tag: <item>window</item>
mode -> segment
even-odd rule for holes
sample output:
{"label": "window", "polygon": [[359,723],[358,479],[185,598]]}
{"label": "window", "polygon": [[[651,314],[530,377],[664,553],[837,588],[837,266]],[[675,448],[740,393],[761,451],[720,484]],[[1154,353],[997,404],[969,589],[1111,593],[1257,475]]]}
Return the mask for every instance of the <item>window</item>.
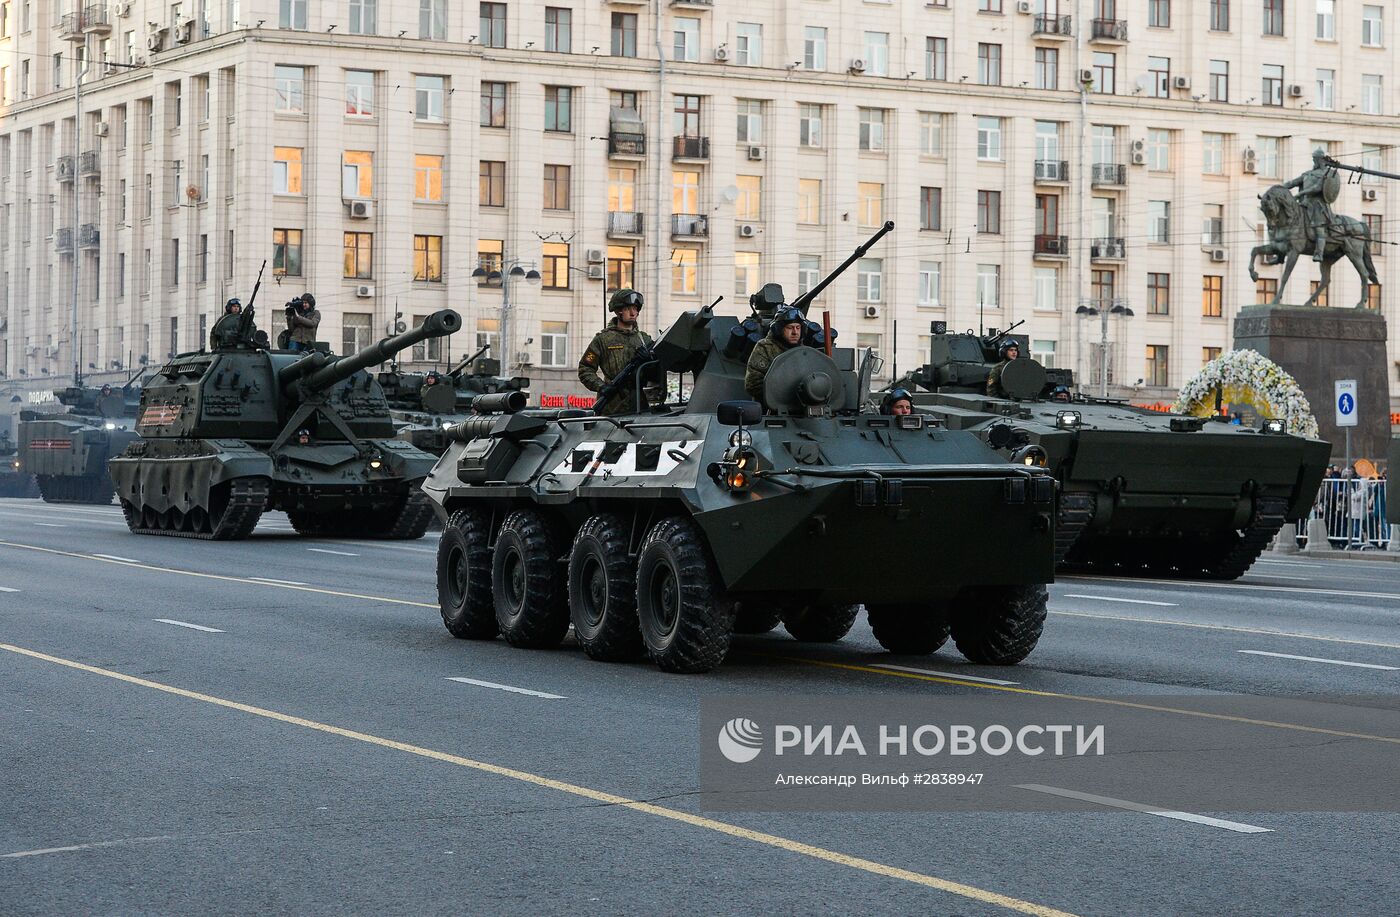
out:
{"label": "window", "polygon": [[736,24],[736,47],[735,62],[740,65],[747,66],[762,66],[762,28],[761,24],[740,22]]}
{"label": "window", "polygon": [[419,38],[423,39],[444,40],[446,36],[446,0],[419,0]]}
{"label": "window", "polygon": [[609,167],[608,208],[609,213],[620,212],[628,213],[636,212],[636,183],[637,169],[630,167]]}
{"label": "window", "polygon": [[1262,0],[1262,31],[1265,36],[1284,36],[1284,0]]}
{"label": "window", "polygon": [[171,285],[176,287],[180,286],[181,276],[180,245],[180,240],[177,238],[171,240],[171,256],[170,267]]}
{"label": "window", "polygon": [[977,159],[987,161],[1000,161],[1002,157],[1002,119],[998,117],[984,116],[979,116],[977,120]]}
{"label": "window", "polygon": [[1117,165],[1117,128],[1112,125],[1094,124],[1091,128],[1091,143],[1092,165]]}
{"label": "window", "polygon": [[275,111],[285,113],[303,113],[305,93],[305,67],[278,65],[274,69],[275,95]]}
{"label": "window", "polygon": [[1147,209],[1148,219],[1148,241],[1152,243],[1168,243],[1170,234],[1169,201],[1149,200]]}
{"label": "window", "polygon": [[153,267],[152,249],[144,248],[144,268],[142,279],[141,294],[148,297],[152,289]]}
{"label": "window", "polygon": [[739,297],[746,297],[750,294],[757,291],[759,287],[759,252],[752,252],[740,251],[735,253],[735,294]]}
{"label": "window", "polygon": [[889,76],[889,34],[885,32],[879,32],[865,31],[864,36],[864,50],[867,74],[875,76]]}
{"label": "window", "polygon": [[1263,305],[1267,305],[1272,303],[1277,294],[1278,282],[1276,278],[1260,278],[1256,283],[1256,304]]}
{"label": "window", "polygon": [[566,211],[571,209],[571,168],[567,165],[559,165],[545,164],[544,169],[543,202],[543,209]]}
{"label": "window", "polygon": [[1329,111],[1335,109],[1335,71],[1331,69],[1317,69],[1316,74],[1316,97],[1315,104],[1318,109]]}
{"label": "window", "polygon": [[480,206],[505,207],[505,179],[506,163],[502,161],[488,161],[482,160],[479,164],[479,202]]}
{"label": "window", "polygon": [[431,154],[415,154],[415,200],[421,202],[441,202],[443,198],[443,156]]}
{"label": "window", "polygon": [[797,295],[802,295],[816,286],[820,279],[820,255],[799,254],[798,259],[797,288]]}
{"label": "window", "polygon": [[609,107],[625,109],[640,114],[640,108],[638,100],[639,95],[636,91],[618,90],[611,90],[609,94]]}
{"label": "window", "polygon": [[571,116],[572,88],[561,86],[545,86],[545,130],[555,132],[571,132]]}
{"label": "window", "polygon": [[1229,62],[1225,60],[1216,60],[1212,59],[1209,63],[1209,101],[1224,102],[1229,102],[1229,92],[1228,88],[1229,76]]}
{"label": "window", "polygon": [[1165,387],[1169,385],[1168,362],[1169,348],[1165,345],[1146,345],[1146,384],[1153,387]]}
{"label": "window", "polygon": [[[411,352],[411,360],[415,362],[435,362],[442,359],[441,338],[431,338],[413,345]],[[415,326],[421,325],[429,316],[422,314],[414,314],[412,318]]]}
{"label": "window", "polygon": [[678,17],[673,20],[673,58],[678,61],[689,62],[698,62],[699,55],[700,20],[695,18]]}
{"label": "window", "polygon": [[1202,246],[1210,246],[1217,247],[1223,245],[1224,213],[1224,204],[1203,204],[1202,236],[1201,241]]}
{"label": "window", "polygon": [[1267,178],[1280,178],[1279,172],[1280,154],[1280,138],[1262,136],[1257,138],[1256,163],[1260,177]]}
{"label": "window", "polygon": [[673,170],[673,196],[672,209],[673,213],[694,214],[699,213],[698,197],[700,173],[696,171]]}
{"label": "window", "polygon": [[342,317],[342,338],[341,353],[351,353],[363,349],[371,343],[373,315],[368,313],[344,313]]}
{"label": "window", "polygon": [[1202,285],[1202,316],[1207,317],[1222,317],[1223,278],[1221,275],[1204,275]]}
{"label": "window", "polygon": [[1170,80],[1170,59],[1162,57],[1149,56],[1147,60],[1149,85],[1148,86],[1148,95],[1152,97],[1165,98],[1169,97]]}
{"label": "window", "polygon": [[[1380,170],[1383,165],[1383,156],[1381,147],[1371,144],[1362,144],[1360,148],[1361,166],[1373,170]],[[1359,176],[1361,184],[1377,184],[1381,181],[1379,176],[1368,174],[1363,174]]]}
{"label": "window", "polygon": [[374,116],[374,73],[370,71],[346,70],[346,116],[365,118]]}
{"label": "window", "polygon": [[1003,0],[978,0],[978,12],[988,12],[999,13],[1003,12],[1002,6]]}
{"label": "window", "polygon": [[506,128],[507,120],[507,84],[500,82],[483,82],[481,86],[480,113],[480,127]]}
{"label": "window", "polygon": [[859,108],[859,149],[866,151],[883,151],[885,147],[885,125],[886,113],[885,109],[867,108]]}
{"label": "window", "polygon": [[944,117],[942,113],[919,112],[919,121],[920,154],[924,156],[943,156],[943,121]]}
{"label": "window", "polygon": [[372,279],[373,234],[365,232],[344,232],[343,237],[343,277],[347,279]]}
{"label": "window", "polygon": [[1203,153],[1202,170],[1204,174],[1223,174],[1224,164],[1225,135],[1216,133],[1203,133],[1202,138],[1202,149]]}
{"label": "window", "polygon": [[884,187],[883,183],[862,182],[858,184],[858,224],[862,227],[874,227],[883,224],[883,195]]}
{"label": "window", "polygon": [[611,55],[621,57],[637,57],[637,33],[638,19],[637,14],[621,13],[611,13]]}
{"label": "window", "polygon": [[479,40],[483,46],[494,48],[505,48],[507,37],[507,7],[506,3],[490,2],[482,2],[480,6]]}
{"label": "window", "polygon": [[1335,0],[1316,0],[1316,38],[1320,40],[1331,41],[1335,39]]}
{"label": "window", "polygon": [[976,294],[976,305],[980,308],[999,308],[1000,272],[1000,266],[995,264],[977,264]]}
{"label": "window", "polygon": [[737,103],[737,141],[742,144],[761,144],[763,140],[762,101],[739,99]]}
{"label": "window", "polygon": [[350,34],[374,35],[377,31],[377,0],[349,0],[349,19],[348,30]]}
{"label": "window", "polygon": [[500,323],[499,318],[478,318],[476,323],[475,348],[479,350],[484,347],[490,348],[489,353],[494,353],[499,341]]}
{"label": "window", "polygon": [[1262,68],[1262,104],[1268,106],[1283,106],[1283,87],[1284,71],[1281,65],[1264,64]]}
{"label": "window", "polygon": [[1362,31],[1361,44],[1365,47],[1382,47],[1384,38],[1383,31],[1383,7],[1376,5],[1362,5]]}
{"label": "window", "polygon": [[1203,366],[1213,360],[1218,359],[1221,355],[1222,351],[1222,347],[1202,347],[1202,364]]}
{"label": "window", "polygon": [[929,261],[921,261],[919,268],[919,280],[917,305],[926,308],[941,308],[941,262]]}
{"label": "window", "polygon": [[422,122],[439,123],[443,122],[445,78],[441,76],[418,75],[415,79],[415,120]]}
{"label": "window", "polygon": [[1114,94],[1116,90],[1116,55],[1109,52],[1093,52],[1092,65],[1093,79],[1091,85],[1091,92],[1103,94]]}
{"label": "window", "polygon": [[942,231],[941,207],[942,201],[942,189],[938,187],[931,187],[925,186],[920,189],[920,230]]}
{"label": "window", "polygon": [[1382,288],[1380,284],[1370,284],[1367,288],[1367,299],[1365,308],[1375,311],[1379,311],[1382,306]]}
{"label": "window", "polygon": [[980,85],[1001,85],[1001,44],[978,43],[978,63],[977,80]]}
{"label": "window", "polygon": [[[148,172],[145,176],[144,218],[148,220],[152,217],[154,196],[153,187],[153,175]],[[295,153],[297,154],[296,171],[298,178],[300,173],[300,150],[296,148]],[[275,161],[274,166],[274,193],[278,186],[278,170]],[[282,183],[290,188],[290,181]],[[287,171],[290,176],[290,167]]]}
{"label": "window", "polygon": [[541,366],[548,367],[563,367],[567,365],[568,359],[568,323],[556,321],[541,321],[541,343],[540,348]]}
{"label": "window", "polygon": [[1377,115],[1382,114],[1382,76],[1377,74],[1362,74],[1361,81],[1361,109],[1363,113]]}
{"label": "window", "polygon": [[735,219],[743,221],[758,221],[762,219],[762,180],[761,176],[738,175],[735,179],[738,195],[735,202]]}
{"label": "window", "polygon": [[1168,315],[1170,311],[1170,274],[1164,273],[1148,272],[1147,277],[1147,309],[1149,315]]}
{"label": "window", "polygon": [[[1059,195],[1047,194],[1036,194],[1035,199],[1035,222],[1036,250],[1040,251],[1043,244],[1041,240],[1047,237],[1053,239],[1059,236],[1059,224],[1058,220],[1059,206]],[[1057,248],[1052,253],[1061,254],[1068,253]]]}
{"label": "window", "polygon": [[677,248],[672,251],[672,292],[680,294],[694,294],[697,290],[697,258],[698,252],[694,249],[683,249]]}
{"label": "window", "polygon": [[279,0],[279,27],[285,29],[292,29],[303,30],[307,29],[307,10],[308,4],[307,0]]}
{"label": "window", "polygon": [[[1055,268],[1034,268],[1034,299],[1033,308],[1039,311],[1058,311],[1059,270]],[[1053,367],[1054,342],[1050,340],[1049,347],[1050,363],[1042,356],[1038,356],[1033,346],[1032,357],[1048,367]]]}
{"label": "window", "polygon": [[612,290],[635,287],[635,250],[632,246],[618,245],[609,245],[607,251],[607,279],[605,283],[607,290]]}
{"label": "window", "polygon": [[1058,90],[1058,68],[1059,60],[1058,49],[1037,47],[1034,53],[1034,75],[1035,79],[1034,88],[1048,90]]}
{"label": "window", "polygon": [[863,303],[879,303],[883,301],[883,259],[877,258],[862,258],[857,260],[857,301]]}
{"label": "window", "polygon": [[987,234],[1001,234],[1001,192],[988,190],[977,190],[977,232]]}
{"label": "window", "polygon": [[443,237],[439,235],[415,235],[413,254],[413,281],[441,283],[443,279],[442,272],[442,245]]}
{"label": "window", "polygon": [[274,276],[302,276],[302,243],[303,231],[299,229],[289,229],[282,228],[273,230],[274,255],[273,260]]}
{"label": "window", "polygon": [[[302,170],[303,148],[274,147],[273,190],[275,194],[303,195]],[[150,199],[148,174],[148,203],[147,214],[149,217],[149,207]]]}
{"label": "window", "polygon": [[345,151],[342,160],[342,197],[346,199],[369,199],[373,197],[372,162],[373,153],[368,151]]}
{"label": "window", "polygon": [[1214,31],[1230,31],[1229,0],[1209,0],[1209,30]]}
{"label": "window", "polygon": [[1116,221],[1116,198],[1095,196],[1091,200],[1091,208],[1090,217],[1091,221],[1092,237],[1098,240],[1105,240],[1110,242],[1118,240],[1118,225]]}
{"label": "window", "polygon": [[[571,52],[572,10],[567,8],[545,7],[545,51],[550,52],[567,53]],[[635,56],[635,16],[633,16],[633,54],[628,56]]]}
{"label": "window", "polygon": [[479,279],[478,286],[483,287],[501,287],[501,274],[503,270],[503,240],[479,239],[477,265],[487,276]]}
{"label": "window", "polygon": [[823,109],[821,105],[811,104],[801,104],[799,108],[799,146],[809,148],[820,148],[823,143]]}
{"label": "window", "polygon": [[1380,256],[1384,254],[1383,228],[1384,224],[1382,214],[1362,214],[1362,219],[1368,231],[1370,252],[1374,256]]}
{"label": "window", "polygon": [[1148,0],[1148,27],[1170,28],[1170,0]]}
{"label": "window", "polygon": [[570,284],[569,256],[570,248],[568,243],[560,242],[545,242],[542,246],[542,288],[547,289],[565,290],[569,288]]}
{"label": "window", "polygon": [[947,80],[948,51],[946,37],[926,37],[925,48],[925,79],[943,81]]}
{"label": "window", "polygon": [[800,179],[798,181],[798,224],[819,224],[821,220],[821,198],[822,182],[818,179]]}
{"label": "window", "polygon": [[804,69],[820,71],[826,69],[827,61],[827,28],[821,27],[805,26],[804,31],[804,42],[803,65]]}
{"label": "window", "polygon": [[1324,308],[1328,307],[1328,300],[1327,291],[1323,290],[1318,296],[1320,284],[1319,281],[1310,281],[1309,286],[1310,298],[1315,295],[1317,296],[1315,303],[1316,307]]}

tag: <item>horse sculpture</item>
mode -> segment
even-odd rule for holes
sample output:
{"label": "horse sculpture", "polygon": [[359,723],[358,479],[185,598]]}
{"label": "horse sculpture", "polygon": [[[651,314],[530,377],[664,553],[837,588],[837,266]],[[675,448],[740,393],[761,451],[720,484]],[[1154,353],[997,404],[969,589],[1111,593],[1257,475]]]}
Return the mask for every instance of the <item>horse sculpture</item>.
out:
{"label": "horse sculpture", "polygon": [[[1290,275],[1301,255],[1312,256],[1315,248],[1314,235],[1300,205],[1284,185],[1274,185],[1259,197],[1268,227],[1270,240],[1251,249],[1249,274],[1257,282],[1256,259],[1261,255],[1265,256],[1267,265],[1283,262],[1285,266],[1271,305],[1279,304]],[[1380,283],[1370,251],[1370,233],[1365,223],[1354,218],[1339,215],[1326,227],[1323,257],[1320,263],[1320,283],[1303,306],[1313,306],[1329,286],[1331,266],[1343,256],[1348,258],[1360,277],[1361,293],[1356,308],[1368,308],[1369,286]]]}

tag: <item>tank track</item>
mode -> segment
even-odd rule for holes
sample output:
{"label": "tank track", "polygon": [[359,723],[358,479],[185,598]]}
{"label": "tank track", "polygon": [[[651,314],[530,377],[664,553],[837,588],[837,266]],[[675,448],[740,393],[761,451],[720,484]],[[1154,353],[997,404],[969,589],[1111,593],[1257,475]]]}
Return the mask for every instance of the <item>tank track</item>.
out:
{"label": "tank track", "polygon": [[191,538],[206,540],[238,540],[248,537],[256,526],[267,503],[270,484],[263,478],[242,478],[231,481],[228,501],[217,521],[207,514],[202,517],[203,524],[196,528],[195,521],[198,517],[193,513],[184,515],[179,526],[150,527],[143,524],[139,508],[125,500],[121,500],[121,506],[128,528],[136,534]]}
{"label": "tank track", "polygon": [[391,525],[381,534],[375,537],[387,539],[408,540],[421,538],[435,515],[432,504],[415,483],[410,489],[404,504]]}
{"label": "tank track", "polygon": [[101,475],[36,475],[37,485],[43,500],[50,503],[78,503],[100,505],[110,505],[115,492],[111,479],[105,473]]}
{"label": "tank track", "polygon": [[1211,579],[1233,580],[1243,575],[1266,548],[1284,525],[1287,501],[1280,498],[1261,498],[1256,501],[1253,516],[1249,524],[1229,551],[1215,563],[1203,567],[1202,573]]}
{"label": "tank track", "polygon": [[1095,510],[1096,499],[1094,494],[1061,492],[1058,503],[1055,539],[1055,564],[1060,565],[1070,550],[1078,540],[1093,517]]}
{"label": "tank track", "polygon": [[356,509],[332,513],[300,510],[288,510],[289,519],[294,529],[304,537],[360,538],[392,540],[408,540],[421,538],[435,515],[433,507],[421,490],[414,486],[409,490],[403,505],[395,509],[378,510]]}

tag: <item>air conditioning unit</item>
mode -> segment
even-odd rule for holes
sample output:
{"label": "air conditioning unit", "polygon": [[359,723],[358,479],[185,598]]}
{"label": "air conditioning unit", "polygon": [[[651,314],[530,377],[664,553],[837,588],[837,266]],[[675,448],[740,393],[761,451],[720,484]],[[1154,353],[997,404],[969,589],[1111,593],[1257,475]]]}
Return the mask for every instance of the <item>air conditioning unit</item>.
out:
{"label": "air conditioning unit", "polygon": [[1210,250],[1210,261],[1219,263],[1227,261],[1227,250],[1223,248],[1214,248]]}
{"label": "air conditioning unit", "polygon": [[1191,86],[1190,78],[1186,76],[1177,76],[1172,78],[1172,88],[1178,90],[1190,90]]}
{"label": "air conditioning unit", "polygon": [[113,10],[118,17],[123,18],[129,17],[131,10],[131,2],[118,2],[113,5]]}
{"label": "air conditioning unit", "polygon": [[1377,189],[1367,188],[1363,188],[1361,191],[1362,200],[1366,202],[1373,202],[1377,200]]}
{"label": "air conditioning unit", "polygon": [[193,20],[185,20],[176,25],[174,31],[174,39],[176,43],[182,44],[187,43],[191,40],[193,33]]}
{"label": "air conditioning unit", "polygon": [[1132,165],[1146,165],[1146,156],[1144,152],[1135,151],[1131,153],[1130,160]]}
{"label": "air conditioning unit", "polygon": [[587,268],[587,277],[591,280],[605,280],[605,266],[601,264],[589,264]]}
{"label": "air conditioning unit", "polygon": [[1145,153],[1146,147],[1145,140],[1139,139],[1132,141],[1130,148],[1133,153]]}
{"label": "air conditioning unit", "polygon": [[1092,69],[1085,68],[1079,70],[1078,75],[1080,84],[1091,85],[1095,80],[1094,73]]}
{"label": "air conditioning unit", "polygon": [[764,157],[764,151],[762,146],[754,145],[747,146],[747,158],[751,161],[761,161]]}
{"label": "air conditioning unit", "polygon": [[864,308],[864,314],[866,318],[879,318],[881,311],[881,307],[877,304],[867,304]]}
{"label": "air conditioning unit", "polygon": [[371,200],[353,200],[349,202],[349,215],[351,219],[367,220],[374,217],[374,202]]}
{"label": "air conditioning unit", "polygon": [[725,62],[729,59],[730,53],[729,49],[726,46],[722,45],[715,49],[714,54],[714,60],[717,62]]}
{"label": "air conditioning unit", "polygon": [[1020,14],[1027,15],[1032,13],[1033,11],[1032,3],[1027,0],[1018,0],[1017,5],[1017,12]]}
{"label": "air conditioning unit", "polygon": [[532,354],[528,351],[520,351],[515,354],[515,363],[519,365],[531,365],[533,361]]}
{"label": "air conditioning unit", "polygon": [[374,296],[375,292],[375,287],[371,284],[361,284],[356,286],[355,291],[355,295],[360,298],[370,298]]}
{"label": "air conditioning unit", "polygon": [[867,64],[865,60],[860,58],[856,58],[851,60],[848,68],[851,73],[863,73],[867,68]]}
{"label": "air conditioning unit", "polygon": [[110,130],[109,122],[101,121],[96,124],[95,133],[97,137],[108,137]]}
{"label": "air conditioning unit", "polygon": [[1242,156],[1243,160],[1242,169],[1247,174],[1256,174],[1258,170],[1256,152],[1251,147],[1246,147],[1243,151]]}
{"label": "air conditioning unit", "polygon": [[605,251],[601,248],[588,248],[585,253],[586,261],[590,264],[602,264],[605,260]]}
{"label": "air conditioning unit", "polygon": [[163,50],[165,29],[155,29],[148,33],[146,40],[146,46],[149,52],[158,52]]}
{"label": "air conditioning unit", "polygon": [[749,223],[742,223],[737,225],[737,233],[740,238],[752,238],[756,236],[757,232],[757,227]]}
{"label": "air conditioning unit", "polygon": [[1287,94],[1289,97],[1298,98],[1302,97],[1304,93],[1303,86],[1299,84],[1290,84],[1287,88]]}

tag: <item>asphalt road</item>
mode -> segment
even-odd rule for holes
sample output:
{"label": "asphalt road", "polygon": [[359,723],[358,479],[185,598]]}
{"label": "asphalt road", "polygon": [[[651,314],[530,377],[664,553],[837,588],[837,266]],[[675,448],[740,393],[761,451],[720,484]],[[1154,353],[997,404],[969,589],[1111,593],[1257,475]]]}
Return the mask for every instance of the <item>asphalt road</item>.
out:
{"label": "asphalt road", "polygon": [[726,665],[707,676],[666,676],[648,665],[595,664],[573,646],[542,652],[451,639],[438,620],[434,580],[435,537],[403,544],[301,539],[274,513],[247,542],[220,544],[129,535],[117,509],[0,499],[0,887],[6,913],[736,913],[1329,914],[1392,911],[1400,890],[1396,869],[1400,816],[1369,813],[1204,813],[1263,830],[1249,832],[1083,802],[1073,812],[711,813],[698,791],[699,699],[738,694],[924,699],[998,691],[1075,698],[1214,694],[1373,697],[1378,709],[1400,695],[1400,565],[1268,556],[1236,584],[1066,578],[1052,587],[1051,615],[1038,651],[1017,668],[973,667],[948,649],[919,660],[883,654],[863,620],[841,644],[801,645],[782,633],[738,639]]}

